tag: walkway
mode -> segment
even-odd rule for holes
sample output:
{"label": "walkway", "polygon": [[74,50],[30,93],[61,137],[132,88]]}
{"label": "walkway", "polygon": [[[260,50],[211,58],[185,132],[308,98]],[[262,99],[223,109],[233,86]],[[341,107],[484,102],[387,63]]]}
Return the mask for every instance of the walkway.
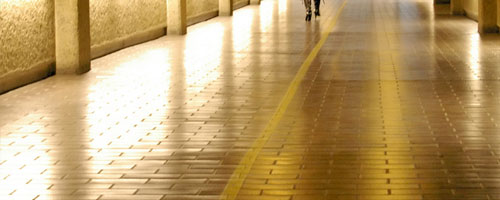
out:
{"label": "walkway", "polygon": [[326,0],[321,18],[308,23],[304,22],[304,12],[300,0],[264,0],[261,6],[249,6],[236,11],[234,17],[221,17],[190,27],[188,36],[166,37],[126,49],[93,61],[93,70],[84,76],[56,76],[0,96],[0,199],[121,199],[294,199],[371,199],[440,199],[444,200],[487,199],[500,199],[500,35],[479,36],[476,32],[477,24],[468,18],[445,15],[434,8],[430,0]]}

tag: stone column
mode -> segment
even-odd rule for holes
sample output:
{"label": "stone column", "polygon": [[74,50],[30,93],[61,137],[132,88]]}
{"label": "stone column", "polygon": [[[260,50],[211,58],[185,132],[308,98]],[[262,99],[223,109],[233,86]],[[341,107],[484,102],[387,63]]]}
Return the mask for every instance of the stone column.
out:
{"label": "stone column", "polygon": [[253,5],[259,5],[261,1],[262,0],[250,0],[250,4]]}
{"label": "stone column", "polygon": [[91,57],[90,50],[90,29],[89,6],[89,0],[55,0],[55,20],[56,42],[56,74],[81,74],[90,71],[90,61]]}
{"label": "stone column", "polygon": [[187,21],[186,0],[167,0],[167,34],[170,35],[183,35],[187,33]]}
{"label": "stone column", "polygon": [[478,29],[479,33],[494,33],[498,31],[497,22],[496,24],[497,16],[497,7],[496,2],[498,0],[479,0],[478,19]]}
{"label": "stone column", "polygon": [[219,0],[219,16],[232,16],[233,14],[233,0]]}
{"label": "stone column", "polygon": [[465,13],[463,6],[463,0],[450,0],[450,10],[452,15],[464,15]]}

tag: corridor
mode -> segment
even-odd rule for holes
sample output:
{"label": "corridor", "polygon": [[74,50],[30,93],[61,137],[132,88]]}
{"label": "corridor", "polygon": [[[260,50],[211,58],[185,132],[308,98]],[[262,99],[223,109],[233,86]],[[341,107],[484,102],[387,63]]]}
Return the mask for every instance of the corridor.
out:
{"label": "corridor", "polygon": [[324,0],[320,17],[306,23],[302,1],[297,0],[263,0],[259,6],[251,5],[236,10],[233,17],[218,17],[190,26],[186,36],[166,36],[92,60],[92,70],[84,75],[57,75],[0,95],[0,199],[25,200],[127,200],[197,199],[204,200],[232,199],[273,200],[332,199],[351,200],[495,200],[500,198],[500,34],[478,35],[476,22],[464,16],[453,16],[446,13],[446,5],[434,5],[431,0]]}

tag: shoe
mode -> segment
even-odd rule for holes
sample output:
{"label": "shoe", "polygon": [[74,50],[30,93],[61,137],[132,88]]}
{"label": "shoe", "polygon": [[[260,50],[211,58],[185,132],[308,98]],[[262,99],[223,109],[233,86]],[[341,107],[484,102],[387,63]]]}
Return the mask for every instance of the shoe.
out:
{"label": "shoe", "polygon": [[307,12],[306,15],[305,21],[311,21],[311,16],[312,16],[311,12]]}
{"label": "shoe", "polygon": [[320,11],[319,10],[315,10],[315,18],[320,16]]}

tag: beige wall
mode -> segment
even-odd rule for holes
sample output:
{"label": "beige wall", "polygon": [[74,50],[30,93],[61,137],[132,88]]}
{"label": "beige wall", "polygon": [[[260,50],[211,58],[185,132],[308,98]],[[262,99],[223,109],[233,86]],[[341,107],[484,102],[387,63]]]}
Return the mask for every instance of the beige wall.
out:
{"label": "beige wall", "polygon": [[[0,80],[5,80],[6,76],[10,76],[14,73],[23,73],[27,71],[33,70],[33,68],[46,68],[54,62],[55,54],[54,8],[53,0],[28,0],[4,1],[0,0],[0,34],[1,38],[0,47]],[[0,85],[0,93],[3,91]],[[0,81],[0,84],[7,84]]]}
{"label": "beige wall", "polygon": [[[93,52],[93,57],[99,56],[149,39],[163,35],[160,30],[165,28],[167,19],[166,8],[166,0],[90,0],[90,4],[91,44]],[[127,40],[134,40],[129,45]]]}
{"label": "beige wall", "polygon": [[467,16],[477,21],[478,11],[478,0],[463,0],[464,8],[465,11]]}

